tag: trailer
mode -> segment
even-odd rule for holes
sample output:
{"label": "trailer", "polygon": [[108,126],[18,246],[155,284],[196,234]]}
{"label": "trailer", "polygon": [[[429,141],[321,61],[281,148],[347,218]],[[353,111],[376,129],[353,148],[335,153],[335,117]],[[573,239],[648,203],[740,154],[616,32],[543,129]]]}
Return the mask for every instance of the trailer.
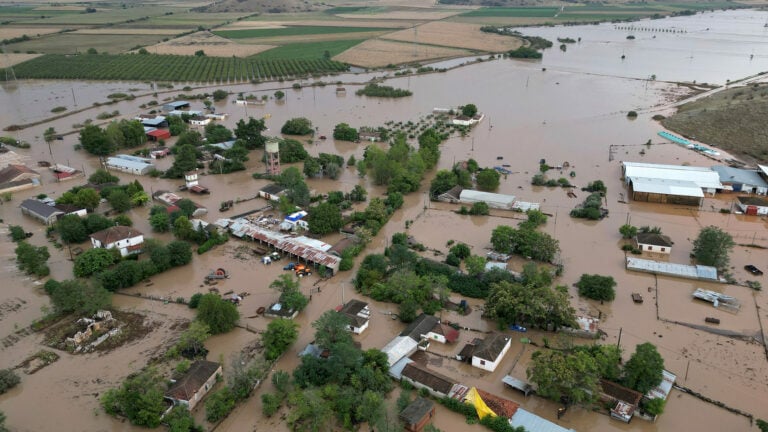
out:
{"label": "trailer", "polygon": [[205,278],[206,281],[216,280],[223,279],[227,279],[231,276],[230,275],[226,270],[222,268],[218,268],[218,269],[211,271]]}

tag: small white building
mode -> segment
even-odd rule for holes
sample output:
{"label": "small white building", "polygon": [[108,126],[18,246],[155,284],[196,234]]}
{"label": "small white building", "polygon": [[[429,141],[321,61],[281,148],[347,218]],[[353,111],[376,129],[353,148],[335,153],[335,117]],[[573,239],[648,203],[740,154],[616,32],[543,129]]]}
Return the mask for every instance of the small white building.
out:
{"label": "small white building", "polygon": [[308,214],[306,211],[300,210],[285,217],[284,221],[281,223],[279,227],[281,231],[294,231],[298,229],[302,229],[306,230],[309,229],[309,223],[304,219]]}
{"label": "small white building", "polygon": [[205,126],[211,123],[212,119],[207,117],[199,116],[193,116],[189,118],[189,123],[194,126]]}
{"label": "small white building", "polygon": [[368,303],[353,299],[348,302],[339,309],[339,312],[347,317],[350,323],[348,327],[348,330],[356,334],[360,334],[368,328],[370,317],[370,310]]}
{"label": "small white building", "polygon": [[90,236],[93,248],[118,249],[122,257],[142,252],[144,238],[142,233],[134,228],[123,226],[115,226],[94,233]]}
{"label": "small white building", "polygon": [[145,175],[155,169],[154,165],[151,162],[151,160],[139,157],[124,154],[120,154],[113,157],[109,157],[106,162],[106,167],[109,169],[114,169],[123,172],[138,175]]}
{"label": "small white building", "polygon": [[766,199],[759,197],[750,196],[750,197],[741,196],[737,198],[737,206],[744,214],[751,215],[768,215],[768,199]]}
{"label": "small white building", "polygon": [[204,360],[199,360],[192,364],[186,374],[180,379],[174,382],[165,394],[164,397],[169,400],[175,405],[179,405],[186,406],[190,411],[194,408],[216,384],[217,380],[222,374],[222,369],[221,364]]}
{"label": "small white building", "polygon": [[280,185],[274,183],[268,185],[264,187],[259,190],[259,196],[265,199],[270,201],[279,202],[281,196],[285,194],[286,188]]}
{"label": "small white building", "polygon": [[476,346],[472,355],[472,366],[492,372],[494,371],[508,351],[511,345],[511,337],[498,332],[492,332]]}
{"label": "small white building", "polygon": [[671,253],[672,243],[670,237],[661,234],[651,233],[638,233],[635,238],[637,248],[645,252],[667,254],[667,255]]}

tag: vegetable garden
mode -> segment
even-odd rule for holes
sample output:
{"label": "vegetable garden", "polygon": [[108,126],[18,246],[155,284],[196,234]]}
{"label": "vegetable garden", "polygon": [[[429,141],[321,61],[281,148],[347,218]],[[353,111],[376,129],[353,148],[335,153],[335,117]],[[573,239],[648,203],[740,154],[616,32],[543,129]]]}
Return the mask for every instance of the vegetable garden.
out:
{"label": "vegetable garden", "polygon": [[[242,82],[285,78],[310,74],[342,72],[348,70],[348,65],[326,59],[284,59],[266,60],[250,58],[165,55],[140,54],[102,55],[62,55],[52,54],[39,57],[13,66],[16,78],[49,79],[132,80],[139,81],[150,80],[180,82]],[[0,80],[6,75],[0,69]]]}

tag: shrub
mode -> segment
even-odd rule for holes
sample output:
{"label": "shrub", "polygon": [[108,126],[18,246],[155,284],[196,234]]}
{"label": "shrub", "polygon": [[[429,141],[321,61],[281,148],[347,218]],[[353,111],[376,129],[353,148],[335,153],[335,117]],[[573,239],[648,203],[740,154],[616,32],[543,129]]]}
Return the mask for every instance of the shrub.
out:
{"label": "shrub", "polygon": [[0,394],[4,393],[11,389],[20,383],[21,379],[12,369],[0,369]]}
{"label": "shrub", "polygon": [[9,228],[9,234],[11,237],[13,242],[18,242],[23,240],[26,238],[26,234],[22,227],[20,226],[14,225],[10,225]]}
{"label": "shrub", "polygon": [[278,411],[282,404],[282,400],[279,396],[267,393],[261,395],[262,403],[262,412],[266,417],[270,417]]}
{"label": "shrub", "polygon": [[188,303],[188,307],[191,309],[195,309],[198,307],[201,297],[202,299],[203,294],[201,293],[196,293],[191,296],[191,297]]}
{"label": "shrub", "polygon": [[628,118],[634,118],[638,117],[638,113],[635,111],[632,110],[628,112],[627,115]]}
{"label": "shrub", "polygon": [[211,394],[205,404],[206,414],[206,418],[209,422],[214,423],[226,417],[231,412],[234,407],[236,402],[234,393],[232,391],[229,387],[225,387],[220,390]]}

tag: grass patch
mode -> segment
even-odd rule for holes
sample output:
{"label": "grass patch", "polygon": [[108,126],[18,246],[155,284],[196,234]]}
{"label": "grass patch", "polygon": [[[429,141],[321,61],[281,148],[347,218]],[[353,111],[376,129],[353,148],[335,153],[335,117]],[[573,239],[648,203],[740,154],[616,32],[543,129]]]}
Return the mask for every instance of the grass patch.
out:
{"label": "grass patch", "polygon": [[8,51],[33,52],[49,54],[70,54],[86,52],[90,48],[95,48],[99,53],[103,52],[116,53],[127,51],[138,45],[150,45],[160,42],[163,38],[167,38],[167,35],[95,35],[67,33],[63,34],[53,34],[23,42],[7,45]]}
{"label": "grass patch", "polygon": [[486,7],[462,14],[459,16],[466,17],[553,17],[560,9],[556,7]]}
{"label": "grass patch", "polygon": [[335,7],[325,10],[324,13],[329,14],[345,14],[361,12],[367,11],[372,8],[362,6],[345,6],[341,7]]}
{"label": "grass patch", "polygon": [[305,35],[328,34],[351,33],[385,31],[394,29],[375,27],[358,27],[324,26],[293,26],[291,27],[275,29],[254,29],[232,30],[225,30],[213,32],[215,35],[231,39],[237,39],[271,37],[294,36]]}
{"label": "grass patch", "polygon": [[329,54],[331,58],[350,48],[363,42],[366,39],[353,39],[351,40],[343,40],[315,42],[286,44],[263,52],[251,57],[260,60],[288,60],[293,59],[298,60],[317,59],[324,58],[326,50]]}
{"label": "grass patch", "polygon": [[139,27],[176,28],[197,28],[201,26],[207,28],[244,18],[249,16],[251,13],[210,13],[189,12],[185,13],[175,13],[171,15],[157,16],[151,17],[147,20],[139,23]]}

